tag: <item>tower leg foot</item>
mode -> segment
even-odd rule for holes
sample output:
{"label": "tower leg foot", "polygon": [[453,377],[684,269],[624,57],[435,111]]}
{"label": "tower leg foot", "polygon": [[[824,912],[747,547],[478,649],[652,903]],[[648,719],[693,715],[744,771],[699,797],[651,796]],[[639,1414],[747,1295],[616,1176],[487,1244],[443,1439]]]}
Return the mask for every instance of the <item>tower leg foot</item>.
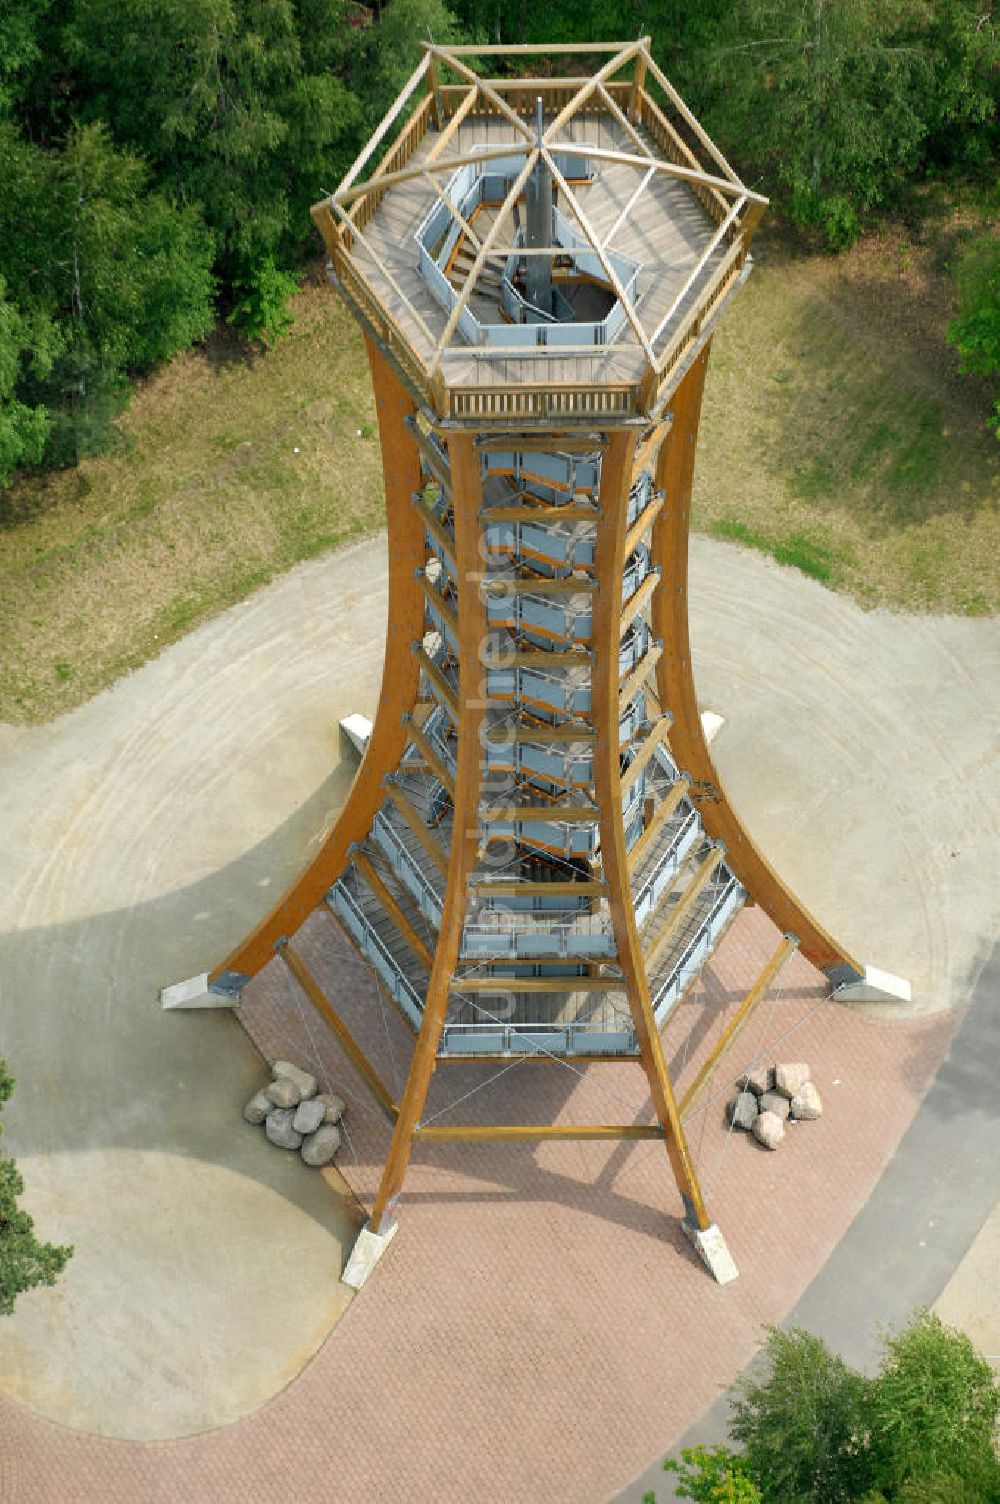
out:
{"label": "tower leg foot", "polygon": [[372,1231],[367,1222],[361,1230],[342,1276],[342,1282],[355,1290],[361,1290],[388,1247],[398,1228],[398,1223],[394,1221],[388,1224],[383,1232],[377,1233]]}
{"label": "tower leg foot", "polygon": [[851,967],[833,968],[826,973],[834,988],[837,1001],[852,1003],[912,1003],[912,990],[909,982],[905,979],[866,964],[860,977]]}
{"label": "tower leg foot", "polygon": [[707,1229],[701,1229],[684,1220],[681,1225],[687,1237],[718,1284],[725,1285],[738,1278],[738,1270],[717,1224],[711,1223]]}
{"label": "tower leg foot", "polygon": [[162,1009],[196,1009],[233,1007],[240,1002],[238,981],[234,980],[227,986],[225,978],[220,978],[216,983],[209,985],[208,973],[202,973],[163,988],[160,993],[160,1001]]}

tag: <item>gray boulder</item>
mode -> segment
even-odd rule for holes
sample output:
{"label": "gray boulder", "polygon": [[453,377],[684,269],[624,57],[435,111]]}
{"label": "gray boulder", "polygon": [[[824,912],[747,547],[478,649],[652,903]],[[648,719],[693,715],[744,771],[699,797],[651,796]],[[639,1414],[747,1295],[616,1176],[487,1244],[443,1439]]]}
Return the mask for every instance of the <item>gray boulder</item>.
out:
{"label": "gray boulder", "polygon": [[777,1114],[769,1111],[760,1112],[754,1123],[752,1131],[756,1139],[768,1149],[775,1150],[783,1140],[785,1136],[784,1122]]}
{"label": "gray boulder", "polygon": [[775,1067],[775,1089],[784,1096],[790,1099],[796,1095],[811,1076],[810,1067],[804,1062],[778,1063]]}
{"label": "gray boulder", "polygon": [[346,1104],[339,1096],[329,1093],[323,1093],[316,1099],[324,1104],[325,1112],[324,1121],[329,1124],[334,1124],[340,1121],[346,1110]]}
{"label": "gray boulder", "polygon": [[293,1081],[299,1090],[301,1100],[307,1100],[315,1096],[317,1091],[317,1082],[315,1076],[288,1061],[276,1061],[272,1068],[272,1074],[275,1079],[285,1079]]}
{"label": "gray boulder", "polygon": [[341,1144],[341,1134],[337,1125],[329,1124],[320,1127],[302,1143],[301,1156],[306,1164],[315,1167],[320,1167],[332,1161]]}
{"label": "gray boulder", "polygon": [[757,1097],[751,1092],[740,1092],[733,1101],[729,1103],[727,1110],[728,1121],[736,1128],[747,1130],[752,1129],[759,1112]]}
{"label": "gray boulder", "polygon": [[294,1130],[304,1135],[312,1134],[324,1122],[325,1108],[320,1098],[314,1097],[299,1104],[295,1111],[292,1124]]}
{"label": "gray boulder", "polygon": [[789,1099],[776,1091],[770,1091],[763,1094],[759,1099],[760,1112],[769,1111],[774,1113],[783,1121],[788,1118],[790,1107]]}
{"label": "gray boulder", "polygon": [[266,1095],[275,1106],[284,1109],[291,1109],[296,1107],[301,1099],[301,1092],[299,1087],[292,1079],[285,1077],[279,1077],[270,1083],[266,1089]]}
{"label": "gray boulder", "polygon": [[806,1081],[790,1102],[791,1116],[798,1120],[806,1121],[818,1119],[822,1114],[822,1102],[817,1088],[812,1081]]}
{"label": "gray boulder", "polygon": [[243,1113],[245,1120],[252,1124],[257,1125],[261,1124],[272,1109],[273,1103],[267,1096],[266,1091],[262,1089],[257,1092],[249,1101],[244,1108]]}
{"label": "gray boulder", "polygon": [[741,1084],[741,1089],[749,1090],[759,1097],[765,1093],[773,1090],[774,1084],[774,1067],[758,1066],[749,1071]]}
{"label": "gray boulder", "polygon": [[267,1138],[277,1146],[288,1149],[298,1149],[303,1141],[303,1135],[293,1128],[294,1113],[292,1109],[276,1107],[270,1111],[265,1121],[265,1130]]}

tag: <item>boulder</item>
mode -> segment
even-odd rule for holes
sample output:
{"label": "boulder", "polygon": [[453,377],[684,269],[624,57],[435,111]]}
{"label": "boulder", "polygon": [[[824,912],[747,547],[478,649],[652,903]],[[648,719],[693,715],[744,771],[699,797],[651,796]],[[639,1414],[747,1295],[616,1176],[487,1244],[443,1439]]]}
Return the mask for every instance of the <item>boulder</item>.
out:
{"label": "boulder", "polygon": [[783,1121],[789,1116],[790,1104],[788,1098],[776,1091],[770,1091],[763,1094],[759,1099],[760,1112],[769,1111],[774,1113]]}
{"label": "boulder", "polygon": [[320,1167],[332,1161],[341,1143],[341,1134],[337,1125],[327,1124],[320,1127],[303,1141],[301,1149],[301,1157],[306,1164],[315,1167]]}
{"label": "boulder", "polygon": [[785,1136],[784,1122],[775,1112],[765,1111],[758,1114],[754,1122],[752,1131],[756,1139],[768,1149],[775,1150],[783,1140]]}
{"label": "boulder", "polygon": [[774,1090],[774,1072],[773,1067],[757,1066],[747,1073],[741,1084],[741,1089],[750,1091],[759,1097],[765,1093]]}
{"label": "boulder", "polygon": [[795,1096],[804,1084],[810,1080],[811,1073],[808,1064],[801,1062],[779,1063],[775,1065],[775,1089],[781,1094],[789,1099]]}
{"label": "boulder", "polygon": [[317,1092],[317,1082],[315,1076],[288,1061],[276,1061],[272,1068],[272,1074],[275,1079],[287,1079],[293,1081],[299,1089],[300,1100],[307,1100],[315,1096]]}
{"label": "boulder", "polygon": [[250,1123],[256,1125],[262,1124],[274,1105],[262,1088],[249,1101],[244,1108],[243,1113],[244,1118]]}
{"label": "boulder", "polygon": [[303,1141],[303,1135],[293,1129],[294,1110],[288,1108],[275,1107],[270,1111],[265,1121],[265,1130],[267,1138],[277,1146],[288,1149],[298,1149]]}
{"label": "boulder", "polygon": [[818,1119],[822,1114],[823,1109],[820,1095],[816,1086],[812,1081],[806,1081],[791,1100],[790,1105],[791,1114],[795,1119],[805,1121]]}
{"label": "boulder", "polygon": [[727,1120],[736,1128],[749,1130],[753,1128],[759,1110],[756,1096],[751,1092],[741,1092],[727,1105]]}
{"label": "boulder", "polygon": [[325,1120],[325,1106],[319,1098],[314,1097],[299,1104],[295,1111],[292,1124],[294,1130],[304,1135],[309,1135],[316,1131]]}
{"label": "boulder", "polygon": [[266,1095],[275,1106],[282,1109],[291,1109],[296,1107],[301,1099],[301,1092],[299,1087],[292,1079],[285,1077],[279,1077],[270,1083],[266,1089]]}
{"label": "boulder", "polygon": [[324,1121],[329,1124],[334,1124],[340,1121],[346,1110],[346,1104],[339,1096],[329,1093],[323,1093],[316,1099],[324,1104],[325,1112]]}

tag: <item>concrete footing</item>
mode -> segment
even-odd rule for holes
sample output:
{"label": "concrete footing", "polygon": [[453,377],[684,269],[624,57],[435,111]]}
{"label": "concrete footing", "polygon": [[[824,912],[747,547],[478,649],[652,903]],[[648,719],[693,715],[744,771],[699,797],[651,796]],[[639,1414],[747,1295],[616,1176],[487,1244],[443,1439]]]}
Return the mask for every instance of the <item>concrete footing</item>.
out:
{"label": "concrete footing", "polygon": [[685,1220],[682,1224],[683,1230],[704,1263],[718,1284],[725,1285],[738,1278],[738,1270],[717,1224],[713,1223],[706,1229],[700,1229],[692,1225]]}
{"label": "concrete footing", "polygon": [[911,1003],[912,991],[910,983],[905,979],[866,964],[862,978],[848,981],[837,989],[835,995],[838,1001],[853,1003]]}
{"label": "concrete footing", "polygon": [[339,723],[341,729],[359,755],[363,755],[366,750],[372,734],[372,722],[363,715],[355,713],[342,718]]}
{"label": "concrete footing", "polygon": [[373,1232],[367,1223],[361,1230],[356,1241],[346,1267],[341,1278],[343,1283],[356,1290],[361,1290],[385,1252],[398,1229],[398,1222],[391,1222],[382,1233]]}
{"label": "concrete footing", "polygon": [[238,995],[210,988],[207,973],[202,973],[161,989],[160,996],[161,1007],[166,1010],[173,1009],[189,1009],[226,1008],[234,1006],[239,1000]]}

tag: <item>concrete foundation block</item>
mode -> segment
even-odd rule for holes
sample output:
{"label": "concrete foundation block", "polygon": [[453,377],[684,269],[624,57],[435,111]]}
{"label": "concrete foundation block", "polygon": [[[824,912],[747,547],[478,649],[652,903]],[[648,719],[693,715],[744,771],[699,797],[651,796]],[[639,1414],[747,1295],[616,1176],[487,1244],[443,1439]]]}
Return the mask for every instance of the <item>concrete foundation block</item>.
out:
{"label": "concrete foundation block", "polygon": [[703,1230],[693,1226],[685,1220],[682,1224],[684,1232],[697,1251],[702,1260],[718,1284],[725,1285],[738,1278],[738,1270],[717,1224],[713,1223],[707,1228]]}
{"label": "concrete foundation block", "polygon": [[164,988],[160,992],[161,1007],[165,1010],[174,1009],[230,1008],[239,1001],[238,995],[209,988],[208,973],[202,973]]}
{"label": "concrete foundation block", "polygon": [[839,1001],[865,1003],[909,1003],[913,1000],[911,986],[908,980],[866,964],[863,977],[855,981],[851,981],[838,988],[835,995]]}
{"label": "concrete foundation block", "polygon": [[717,713],[710,711],[703,711],[700,716],[703,734],[707,745],[712,742],[725,723],[725,718]]}
{"label": "concrete foundation block", "polygon": [[359,1234],[342,1277],[342,1282],[355,1290],[360,1290],[365,1284],[398,1230],[398,1222],[392,1222],[380,1233],[374,1233],[366,1223]]}
{"label": "concrete foundation block", "polygon": [[363,755],[366,750],[372,734],[372,722],[364,716],[355,713],[347,716],[339,722],[340,728],[347,737],[359,755]]}

